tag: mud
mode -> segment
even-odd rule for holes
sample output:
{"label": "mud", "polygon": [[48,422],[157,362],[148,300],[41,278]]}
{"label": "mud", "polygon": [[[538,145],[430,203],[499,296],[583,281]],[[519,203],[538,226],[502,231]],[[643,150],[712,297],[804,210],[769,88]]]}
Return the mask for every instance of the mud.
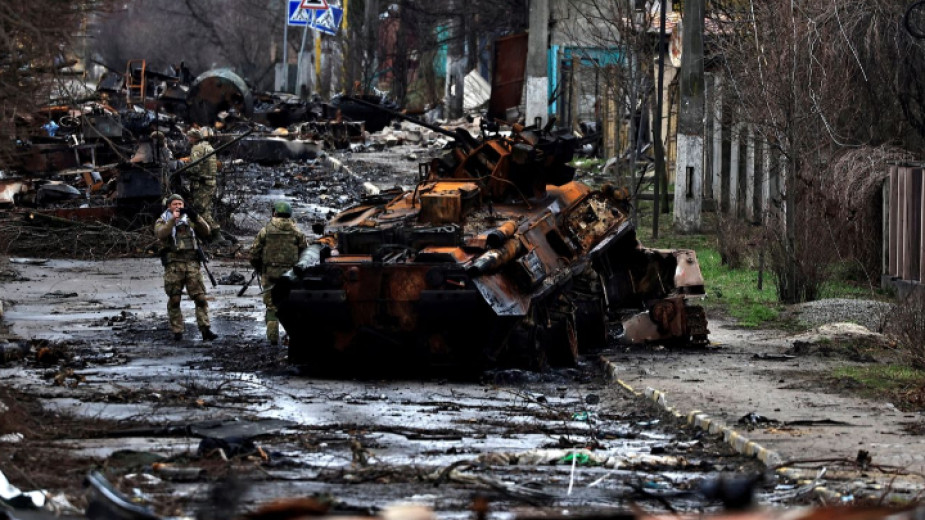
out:
{"label": "mud", "polygon": [[[835,349],[844,327],[833,327],[834,335],[744,330],[729,322],[713,319],[710,324],[712,344],[708,349],[697,351],[662,349],[620,349],[606,355],[617,367],[616,376],[635,389],[654,388],[664,392],[667,404],[684,414],[696,410],[739,430],[750,440],[779,453],[783,461],[803,475],[813,475],[823,468],[827,469],[826,487],[853,501],[865,497],[876,501],[888,493],[897,501],[919,500],[925,483],[925,444],[921,435],[922,413],[901,411],[892,403],[862,398],[844,381],[832,377],[836,368],[882,362],[858,345],[862,339],[868,344],[879,344],[868,332]],[[742,421],[749,416],[764,417],[767,421]],[[868,457],[873,459],[868,463],[858,464]]]}
{"label": "mud", "polygon": [[[160,515],[187,516],[202,510],[243,511],[282,498],[314,496],[335,512],[372,513],[397,502],[421,502],[445,518],[469,517],[474,500],[486,499],[497,516],[509,519],[516,511],[561,514],[624,512],[635,506],[652,511],[710,511],[722,507],[717,496],[701,493],[701,485],[722,475],[755,475],[764,470],[756,460],[733,454],[719,439],[676,422],[605,380],[591,361],[575,369],[539,374],[521,371],[486,372],[480,381],[451,381],[426,373],[405,381],[386,373],[362,380],[308,377],[286,364],[286,348],[268,346],[264,340],[263,307],[255,287],[238,299],[236,284],[208,288],[213,329],[221,337],[212,343],[199,342],[190,301],[184,299],[185,341],[174,342],[167,328],[160,264],[156,257],[99,261],[44,259],[2,265],[0,276],[4,305],[4,351],[24,353],[0,364],[4,407],[0,407],[0,444],[0,470],[22,489],[46,488],[65,512],[78,512],[86,505],[81,483],[86,473],[97,468],[136,503],[149,506]],[[311,224],[358,200],[367,182],[383,189],[415,183],[418,162],[439,150],[402,147],[378,152],[352,153],[304,164],[269,167],[232,162],[226,177],[225,208],[234,211],[238,244],[216,250],[210,267],[218,279],[251,272],[242,254],[267,216],[270,201],[282,196],[293,201],[295,219],[307,231]],[[775,506],[810,501],[812,488],[768,476],[757,485],[758,501]],[[660,371],[660,359],[640,356],[637,365]]]}
{"label": "mud", "polygon": [[[190,514],[209,503],[212,485],[233,474],[246,489],[238,507],[248,509],[277,498],[321,494],[332,497],[337,511],[372,512],[397,501],[421,502],[448,516],[465,515],[475,495],[487,496],[496,510],[535,507],[557,511],[624,510],[634,503],[649,509],[695,510],[714,507],[696,493],[701,481],[726,472],[757,471],[755,462],[734,455],[702,434],[670,424],[628,395],[605,384],[592,366],[545,374],[516,371],[488,373],[481,382],[411,381],[378,380],[348,381],[305,378],[285,363],[285,350],[263,343],[262,308],[255,293],[236,299],[237,286],[221,286],[209,293],[214,328],[222,337],[211,344],[192,339],[175,344],[167,331],[159,265],[155,258],[92,262],[51,260],[40,265],[16,265],[24,281],[5,281],[4,292],[15,303],[5,316],[15,336],[32,339],[29,357],[0,367],[0,377],[12,393],[3,398],[35,419],[32,425],[17,429],[18,421],[4,422],[4,433],[22,433],[24,440],[4,448],[0,470],[25,489],[30,479],[64,495],[78,508],[82,505],[79,484],[85,472],[101,466],[117,486],[162,514]],[[247,424],[270,419],[290,421],[285,427],[244,439],[253,444],[237,451],[190,429],[190,424],[212,421]],[[213,267],[218,274],[242,268],[236,260],[218,260]],[[188,337],[195,338],[191,303],[184,301]],[[126,463],[126,450],[142,455],[137,463]],[[68,370],[73,374],[56,384],[55,377]],[[64,472],[53,471],[59,460]]]}

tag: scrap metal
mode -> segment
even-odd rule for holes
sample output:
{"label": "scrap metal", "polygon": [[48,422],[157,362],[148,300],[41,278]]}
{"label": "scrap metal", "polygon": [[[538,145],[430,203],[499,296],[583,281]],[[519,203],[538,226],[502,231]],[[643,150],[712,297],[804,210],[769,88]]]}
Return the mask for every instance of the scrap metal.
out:
{"label": "scrap metal", "polygon": [[605,345],[607,319],[622,322],[624,339],[634,342],[705,344],[708,334],[704,312],[693,303],[704,296],[704,284],[694,250],[650,250],[639,245],[629,214],[628,192],[607,187],[597,190],[573,180],[574,169],[566,164],[572,160],[576,139],[545,128],[515,126],[510,136],[494,133],[486,124],[479,140],[462,130],[451,131],[422,123],[426,127],[454,137],[456,144],[446,155],[421,166],[421,177],[413,190],[379,193],[329,219],[323,236],[310,246],[296,266],[271,291],[280,319],[290,334],[289,357],[293,363],[328,369],[357,363],[358,353],[373,365],[397,360],[477,369],[495,365],[525,365],[532,368],[575,364],[580,350]]}

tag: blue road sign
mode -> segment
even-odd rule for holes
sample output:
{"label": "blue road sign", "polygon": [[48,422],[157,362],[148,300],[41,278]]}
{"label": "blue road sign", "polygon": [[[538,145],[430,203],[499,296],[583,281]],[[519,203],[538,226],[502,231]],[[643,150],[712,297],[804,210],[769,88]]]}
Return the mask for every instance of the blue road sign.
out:
{"label": "blue road sign", "polygon": [[338,7],[330,6],[325,10],[315,10],[314,18],[310,26],[314,29],[330,35],[336,35],[343,17],[343,9]]}
{"label": "blue road sign", "polygon": [[288,24],[291,26],[307,26],[313,19],[314,10],[300,9],[301,0],[288,0]]}

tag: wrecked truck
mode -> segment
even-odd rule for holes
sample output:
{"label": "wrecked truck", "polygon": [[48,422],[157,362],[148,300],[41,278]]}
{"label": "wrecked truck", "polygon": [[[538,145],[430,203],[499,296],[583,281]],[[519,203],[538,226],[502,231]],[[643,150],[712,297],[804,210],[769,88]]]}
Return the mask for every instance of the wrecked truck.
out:
{"label": "wrecked truck", "polygon": [[655,250],[640,246],[630,215],[628,193],[605,185],[599,190],[573,180],[575,171],[570,165],[577,139],[542,128],[515,126],[510,135],[501,135],[484,125],[479,139],[461,129],[454,132],[417,122],[456,139],[447,154],[421,165],[419,181],[413,190],[391,189],[370,197],[331,218],[297,263],[271,290],[278,317],[289,334],[288,356],[291,363],[328,371],[341,367],[396,365],[465,368],[516,367],[535,369],[575,365],[581,352],[606,346],[610,321],[616,322],[620,340],[630,343],[706,344],[708,331],[703,309],[697,304],[704,295],[704,283],[694,250]]}

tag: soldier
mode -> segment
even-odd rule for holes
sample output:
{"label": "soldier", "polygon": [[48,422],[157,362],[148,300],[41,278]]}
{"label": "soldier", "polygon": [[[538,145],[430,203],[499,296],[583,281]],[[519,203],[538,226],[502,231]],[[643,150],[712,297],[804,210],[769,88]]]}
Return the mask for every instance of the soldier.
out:
{"label": "soldier", "polygon": [[179,195],[173,194],[167,200],[167,209],[155,223],[155,233],[162,246],[162,262],[165,268],[164,277],[164,286],[168,299],[167,310],[170,329],[177,341],[182,340],[184,327],[180,304],[184,286],[196,307],[196,321],[204,341],[211,341],[218,337],[211,331],[204,283],[200,269],[198,236],[207,236],[210,230],[209,226],[197,212],[191,208],[185,208],[185,200]]}
{"label": "soldier", "polygon": [[167,146],[165,135],[159,131],[154,131],[146,138],[141,139],[136,146],[135,151],[129,162],[135,164],[154,164],[159,166],[168,164],[173,158],[172,154]]}
{"label": "soldier", "polygon": [[[217,159],[214,154],[201,163],[186,171],[190,182],[190,190],[191,206],[197,211],[210,227],[211,233],[209,237],[201,237],[214,242],[223,240],[220,228],[212,216],[212,206],[216,188]],[[203,139],[201,131],[192,128],[186,135],[192,147],[189,159],[190,164],[213,152],[211,145]]]}
{"label": "soldier", "polygon": [[275,346],[279,341],[279,325],[276,315],[276,308],[273,304],[270,293],[267,288],[274,284],[280,276],[296,264],[301,254],[307,247],[307,241],[305,236],[290,219],[292,211],[290,203],[283,201],[279,201],[273,204],[272,220],[258,234],[250,250],[250,262],[261,274],[261,279],[264,289],[263,299],[266,306],[266,332],[268,341]]}

